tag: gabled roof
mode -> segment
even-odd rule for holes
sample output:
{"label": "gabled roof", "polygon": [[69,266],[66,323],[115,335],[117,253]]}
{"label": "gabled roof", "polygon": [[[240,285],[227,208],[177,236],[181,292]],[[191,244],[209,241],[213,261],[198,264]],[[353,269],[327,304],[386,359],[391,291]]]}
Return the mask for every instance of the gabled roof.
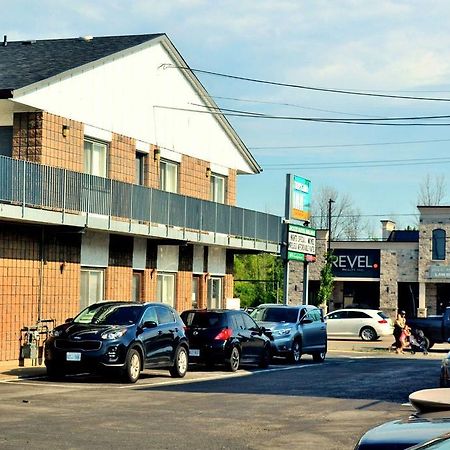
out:
{"label": "gabled roof", "polygon": [[[104,62],[118,54],[123,55],[128,49],[148,43],[152,45],[156,41],[161,42],[165,48],[179,65],[188,70],[182,70],[183,75],[200,94],[203,98],[206,105],[214,110],[220,110],[196,76],[191,70],[165,33],[152,34],[98,37],[82,37],[78,38],[0,42],[0,99],[12,99],[15,91],[51,78],[63,73],[70,74],[80,67]],[[262,169],[234,129],[224,114],[217,114],[215,118],[243,155],[254,173],[260,173]]]}
{"label": "gabled roof", "polygon": [[56,39],[29,41],[17,41],[0,44],[0,97],[7,98],[10,92],[83,65],[103,58],[129,48],[157,38],[164,35],[163,33],[140,35],[118,36],[87,38]]}

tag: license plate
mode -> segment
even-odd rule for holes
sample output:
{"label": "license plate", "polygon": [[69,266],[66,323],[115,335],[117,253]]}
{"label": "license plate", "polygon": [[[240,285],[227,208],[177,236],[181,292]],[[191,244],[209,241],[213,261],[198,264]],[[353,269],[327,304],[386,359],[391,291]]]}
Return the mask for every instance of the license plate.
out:
{"label": "license plate", "polygon": [[190,349],[189,352],[189,356],[198,357],[200,356],[200,350],[198,349]]}
{"label": "license plate", "polygon": [[79,352],[67,352],[66,355],[66,360],[69,361],[81,361],[81,353]]}

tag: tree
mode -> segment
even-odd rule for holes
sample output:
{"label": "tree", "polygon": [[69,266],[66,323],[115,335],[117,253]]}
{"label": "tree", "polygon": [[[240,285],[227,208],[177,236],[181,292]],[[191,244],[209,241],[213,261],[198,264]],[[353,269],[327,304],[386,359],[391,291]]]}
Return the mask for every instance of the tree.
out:
{"label": "tree", "polygon": [[333,293],[334,283],[334,278],[332,272],[332,267],[333,257],[332,252],[328,252],[326,256],[326,261],[320,272],[320,285],[317,298],[318,306],[327,307],[331,298]]}
{"label": "tree", "polygon": [[362,219],[362,215],[360,209],[354,206],[354,203],[350,195],[340,193],[332,187],[328,186],[322,186],[314,197],[312,204],[312,213],[311,224],[314,228],[323,229],[328,229],[328,211],[330,198],[334,201],[331,206],[331,229],[333,239],[340,240],[356,240],[364,232],[368,225]]}
{"label": "tree", "polygon": [[442,204],[445,197],[446,191],[446,180],[444,174],[433,176],[428,173],[423,179],[419,186],[418,199],[418,204],[421,206],[436,206]]}
{"label": "tree", "polygon": [[245,307],[252,306],[256,306],[262,303],[276,303],[278,298],[282,298],[283,274],[283,270],[281,258],[270,254],[261,254],[257,255],[235,255],[234,274],[235,280],[248,280],[246,281],[235,281],[234,290],[234,296],[241,299],[241,306]]}

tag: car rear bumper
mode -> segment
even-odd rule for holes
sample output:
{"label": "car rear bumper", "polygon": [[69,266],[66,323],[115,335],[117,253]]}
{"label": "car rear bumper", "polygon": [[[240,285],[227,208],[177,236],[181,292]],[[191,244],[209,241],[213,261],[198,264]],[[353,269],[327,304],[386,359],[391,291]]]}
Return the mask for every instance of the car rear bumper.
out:
{"label": "car rear bumper", "polygon": [[189,354],[189,362],[196,363],[222,363],[230,357],[230,349],[226,342],[221,341],[200,344],[190,343]]}

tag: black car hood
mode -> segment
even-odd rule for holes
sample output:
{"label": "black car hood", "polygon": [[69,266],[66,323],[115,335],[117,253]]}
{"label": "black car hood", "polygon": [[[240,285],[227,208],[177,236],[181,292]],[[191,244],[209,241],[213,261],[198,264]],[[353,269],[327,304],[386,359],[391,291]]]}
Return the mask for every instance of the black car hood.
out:
{"label": "black car hood", "polygon": [[55,329],[61,332],[60,338],[83,340],[94,339],[98,339],[103,333],[107,331],[112,330],[119,328],[123,328],[126,326],[102,325],[75,323],[71,322],[60,326]]}

